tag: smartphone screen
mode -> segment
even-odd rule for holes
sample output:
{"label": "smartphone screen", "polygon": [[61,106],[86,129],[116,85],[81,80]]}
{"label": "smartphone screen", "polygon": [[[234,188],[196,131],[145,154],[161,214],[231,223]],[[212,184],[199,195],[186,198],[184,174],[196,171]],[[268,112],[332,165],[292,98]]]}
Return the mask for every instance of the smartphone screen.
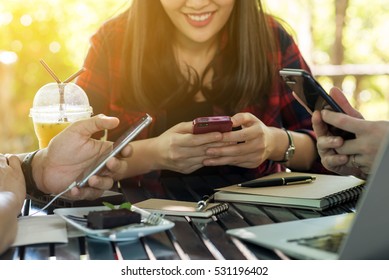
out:
{"label": "smartphone screen", "polygon": [[[299,101],[303,103],[311,115],[315,110],[329,109],[338,112],[345,113],[344,111],[335,101],[311,75],[307,71],[300,69],[288,69],[284,68],[279,72],[281,76],[287,85],[295,94],[299,100]],[[354,134],[329,125],[330,132],[334,135],[340,136],[345,139],[354,139],[355,135]]]}
{"label": "smartphone screen", "polygon": [[106,164],[109,159],[115,156],[132,140],[146,127],[152,122],[152,118],[147,114],[141,118],[137,121],[131,125],[131,127],[116,140],[113,145],[112,150],[109,148],[106,152],[96,159],[96,163],[84,172],[77,178],[76,183],[77,181],[76,187],[82,187],[86,185],[90,177],[97,174],[102,171]]}
{"label": "smartphone screen", "polygon": [[200,117],[193,120],[193,134],[200,134],[212,132],[228,132],[232,130],[232,122],[230,117],[228,116],[211,116],[209,117]]}

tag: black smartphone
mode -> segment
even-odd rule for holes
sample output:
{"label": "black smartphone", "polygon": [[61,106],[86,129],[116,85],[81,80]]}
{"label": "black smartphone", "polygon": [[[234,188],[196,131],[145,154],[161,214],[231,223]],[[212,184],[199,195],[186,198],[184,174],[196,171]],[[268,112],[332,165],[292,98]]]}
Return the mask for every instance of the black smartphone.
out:
{"label": "black smartphone", "polygon": [[80,175],[76,180],[76,186],[81,187],[85,186],[90,178],[94,175],[98,174],[102,171],[106,164],[109,159],[115,156],[132,140],[146,127],[152,122],[152,118],[147,114],[141,118],[131,125],[131,127],[116,140],[113,145],[112,150],[108,149],[106,153],[102,154],[101,156],[96,159],[96,163]]}
{"label": "black smartphone", "polygon": [[[299,100],[299,101],[303,103],[311,115],[315,110],[329,109],[337,112],[345,113],[344,111],[336,102],[323,88],[313,77],[311,74],[304,70],[300,69],[291,69],[285,68],[279,71],[280,75],[287,85],[295,94]],[[354,134],[335,127],[329,125],[329,130],[333,135],[340,136],[345,139],[354,139],[355,135]]]}
{"label": "black smartphone", "polygon": [[218,131],[219,132],[228,132],[232,130],[232,121],[230,117],[228,116],[211,116],[207,117],[200,117],[193,120],[193,134],[200,134]]}

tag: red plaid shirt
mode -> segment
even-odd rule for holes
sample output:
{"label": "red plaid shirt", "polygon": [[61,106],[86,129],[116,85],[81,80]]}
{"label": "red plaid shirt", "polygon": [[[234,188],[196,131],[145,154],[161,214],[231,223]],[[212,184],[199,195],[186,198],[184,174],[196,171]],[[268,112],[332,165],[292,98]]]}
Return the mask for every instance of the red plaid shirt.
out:
{"label": "red plaid shirt", "polygon": [[[130,123],[143,112],[125,111],[119,97],[122,74],[120,73],[121,53],[125,28],[125,16],[120,16],[105,23],[91,39],[91,46],[84,64],[86,71],[78,78],[77,82],[88,94],[94,113],[103,113],[110,116],[117,116],[121,121],[121,129],[116,130],[117,134],[110,135],[110,139],[115,139],[121,131],[125,130],[126,122]],[[243,111],[252,113],[268,126],[283,127],[290,130],[308,134],[312,139],[316,140],[311,123],[311,116],[294,98],[291,91],[287,89],[283,81],[278,78],[266,106],[266,111],[261,111],[257,105],[248,106]],[[296,68],[309,69],[292,37],[274,20],[272,27],[280,46],[280,50],[277,55],[276,65],[280,68]],[[226,174],[237,172],[241,175],[247,175],[257,177],[280,171],[285,169],[282,165],[270,161],[266,161],[257,168],[248,169],[226,166],[217,168],[218,172]],[[153,115],[153,125],[142,132],[140,138],[156,136],[169,128],[166,122],[166,111],[158,115]],[[328,173],[321,164],[319,157],[309,171],[320,173]],[[219,108],[211,107],[214,115],[225,115]],[[189,121],[185,119],[180,121]],[[189,120],[193,119],[192,115]]]}

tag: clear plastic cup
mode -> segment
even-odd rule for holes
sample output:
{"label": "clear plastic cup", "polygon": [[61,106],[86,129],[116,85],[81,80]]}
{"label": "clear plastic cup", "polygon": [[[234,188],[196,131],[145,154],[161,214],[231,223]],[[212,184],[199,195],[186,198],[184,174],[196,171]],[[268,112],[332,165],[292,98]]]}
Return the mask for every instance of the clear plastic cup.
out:
{"label": "clear plastic cup", "polygon": [[83,89],[74,83],[49,83],[40,88],[34,97],[33,106],[30,110],[30,117],[32,117],[33,122],[36,135],[38,139],[40,148],[47,147],[51,139],[73,122],[91,117],[92,113],[92,108],[89,104],[89,101],[87,96]]}

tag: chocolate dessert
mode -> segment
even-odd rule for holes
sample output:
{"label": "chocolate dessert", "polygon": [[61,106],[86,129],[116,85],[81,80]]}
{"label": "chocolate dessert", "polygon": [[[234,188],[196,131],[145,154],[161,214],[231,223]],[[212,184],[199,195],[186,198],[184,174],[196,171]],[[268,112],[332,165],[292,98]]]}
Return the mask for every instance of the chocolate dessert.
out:
{"label": "chocolate dessert", "polygon": [[87,218],[87,227],[94,229],[108,229],[112,228],[141,222],[141,216],[139,213],[131,211],[127,209],[114,209],[112,210],[92,211],[88,213]]}

